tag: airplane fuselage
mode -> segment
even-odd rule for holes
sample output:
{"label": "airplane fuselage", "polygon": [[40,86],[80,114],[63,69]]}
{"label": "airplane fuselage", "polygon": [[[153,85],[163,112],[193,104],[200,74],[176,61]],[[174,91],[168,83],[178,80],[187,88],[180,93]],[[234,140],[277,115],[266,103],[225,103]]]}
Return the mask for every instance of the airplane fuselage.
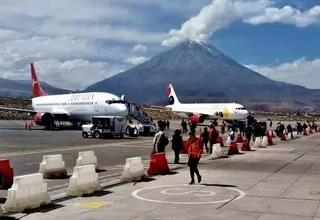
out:
{"label": "airplane fuselage", "polygon": [[117,96],[109,93],[93,92],[91,93],[85,93],[67,94],[59,95],[43,96],[37,97],[32,99],[32,106],[35,111],[39,113],[50,113],[58,117],[57,120],[59,120],[59,116],[63,119],[64,114],[67,121],[73,122],[82,122],[91,121],[91,116],[100,116],[104,115],[113,116],[125,117],[128,113],[127,107],[122,100]]}
{"label": "airplane fuselage", "polygon": [[[187,117],[189,116],[191,112],[195,113],[207,113],[204,115],[207,115],[206,119],[221,119],[221,118],[229,120],[238,119],[245,119],[249,115],[247,110],[241,105],[236,103],[195,103],[190,103],[186,104],[178,104],[165,106],[175,112],[176,112],[182,116]],[[222,112],[223,116],[220,116]]]}

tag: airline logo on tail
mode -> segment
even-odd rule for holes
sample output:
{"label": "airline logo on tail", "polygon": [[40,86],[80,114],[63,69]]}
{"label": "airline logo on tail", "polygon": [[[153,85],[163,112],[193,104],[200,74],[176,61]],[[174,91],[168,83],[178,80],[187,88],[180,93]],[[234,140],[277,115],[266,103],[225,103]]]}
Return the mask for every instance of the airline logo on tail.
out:
{"label": "airline logo on tail", "polygon": [[176,95],[172,85],[170,84],[168,84],[167,89],[167,93],[169,101],[169,105],[180,104],[180,103]]}
{"label": "airline logo on tail", "polygon": [[30,65],[31,72],[32,86],[32,96],[33,98],[43,96],[47,96],[48,94],[44,91],[42,89],[40,85],[40,81],[39,83],[34,66],[34,65],[32,62]]}

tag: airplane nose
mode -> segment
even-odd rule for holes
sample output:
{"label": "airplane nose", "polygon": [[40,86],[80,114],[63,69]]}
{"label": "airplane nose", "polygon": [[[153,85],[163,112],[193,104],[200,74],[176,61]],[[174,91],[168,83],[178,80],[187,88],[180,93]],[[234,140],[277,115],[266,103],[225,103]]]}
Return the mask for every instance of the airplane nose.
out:
{"label": "airplane nose", "polygon": [[128,113],[128,109],[126,105],[125,104],[121,104],[118,108],[119,111],[121,115],[127,115]]}

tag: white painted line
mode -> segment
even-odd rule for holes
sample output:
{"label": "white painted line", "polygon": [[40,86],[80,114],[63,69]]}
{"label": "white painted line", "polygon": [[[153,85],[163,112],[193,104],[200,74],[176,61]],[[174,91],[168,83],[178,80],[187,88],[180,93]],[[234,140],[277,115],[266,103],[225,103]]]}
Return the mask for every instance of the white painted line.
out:
{"label": "white painted line", "polygon": [[[196,205],[213,204],[230,202],[232,200],[238,200],[243,198],[246,194],[242,191],[238,189],[228,187],[224,187],[224,189],[226,189],[237,192],[239,195],[234,198],[235,197],[228,199],[215,201],[199,202],[179,202],[158,200],[146,198],[143,197],[138,195],[140,193],[145,190],[150,189],[154,189],[167,187],[167,190],[172,190],[175,188],[173,187],[186,186],[191,188],[194,187],[205,187],[202,185],[192,185],[192,186],[184,184],[181,184],[177,185],[160,185],[142,188],[132,192],[132,196],[136,198],[137,199],[146,201],[151,202],[159,203],[174,204],[192,205]],[[197,196],[212,196],[216,195],[216,193],[211,191],[198,191],[190,190],[192,191],[187,191],[183,193],[184,195],[197,192]],[[198,193],[206,193],[205,195],[201,195]],[[166,192],[168,195],[168,191],[163,190],[162,192]],[[182,189],[176,188],[174,189],[176,190],[180,190]],[[210,195],[207,193],[211,193]],[[180,195],[182,195],[181,192]]]}
{"label": "white painted line", "polygon": [[25,163],[26,166],[33,165],[40,164],[40,162],[35,162],[31,163]]}

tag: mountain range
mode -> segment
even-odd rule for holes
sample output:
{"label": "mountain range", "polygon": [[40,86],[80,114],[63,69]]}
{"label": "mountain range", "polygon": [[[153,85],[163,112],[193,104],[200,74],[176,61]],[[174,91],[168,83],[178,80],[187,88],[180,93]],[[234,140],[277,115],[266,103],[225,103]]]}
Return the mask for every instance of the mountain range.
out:
{"label": "mountain range", "polygon": [[[12,80],[8,79],[0,78],[0,95],[3,96],[25,97],[26,98],[31,97],[31,92],[32,84],[31,80]],[[51,94],[62,94],[71,92],[69,90],[57,88],[48,84],[44,82],[41,82],[41,87],[46,91]]]}
{"label": "mountain range", "polygon": [[[193,41],[185,41],[174,47],[157,55],[145,62],[130,69],[94,84],[85,89],[84,92],[110,92],[120,95],[125,94],[127,100],[140,104],[167,104],[167,97],[166,90],[167,84],[171,83],[181,102],[240,102],[248,107],[252,109],[286,110],[304,110],[310,112],[320,112],[320,89],[308,89],[304,87],[287,83],[275,81],[247,68],[228,56],[224,54],[212,45]],[[0,79],[0,91],[4,89],[8,91],[25,91],[30,94],[30,82],[6,80]],[[42,88],[52,94],[70,93],[69,91],[56,88],[42,82]]]}

